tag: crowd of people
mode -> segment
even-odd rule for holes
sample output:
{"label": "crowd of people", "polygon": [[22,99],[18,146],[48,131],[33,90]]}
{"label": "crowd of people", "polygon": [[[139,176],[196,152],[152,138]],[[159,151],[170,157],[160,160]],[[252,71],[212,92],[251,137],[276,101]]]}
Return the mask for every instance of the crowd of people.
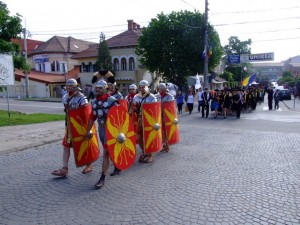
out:
{"label": "crowd of people", "polygon": [[[63,160],[62,167],[53,171],[51,174],[60,177],[66,177],[68,174],[68,166],[70,155],[70,150],[73,146],[73,140],[68,112],[71,110],[86,106],[89,102],[88,98],[91,97],[91,102],[92,112],[89,118],[86,130],[85,137],[86,140],[90,140],[95,134],[92,133],[92,128],[96,120],[98,124],[98,135],[102,145],[103,153],[102,169],[100,178],[95,185],[96,190],[102,188],[105,183],[105,179],[107,175],[111,161],[107,145],[106,134],[106,122],[108,117],[109,109],[114,106],[119,104],[119,99],[126,99],[128,106],[128,112],[130,115],[135,114],[137,119],[136,138],[136,143],[140,146],[141,152],[138,162],[149,163],[153,162],[154,154],[145,151],[145,146],[142,115],[142,107],[144,103],[173,101],[174,99],[173,95],[169,94],[166,84],[162,83],[158,85],[157,95],[150,92],[149,83],[145,80],[141,80],[138,85],[132,84],[129,86],[128,95],[124,96],[119,92],[115,82],[108,82],[103,79],[98,80],[95,85],[95,96],[90,96],[90,86],[87,92],[89,95],[88,97],[82,93],[75,79],[70,79],[66,81],[66,93],[62,98],[62,102],[64,106],[66,114],[66,132],[62,142],[63,148]],[[164,115],[162,112],[162,147],[159,151],[168,152],[170,148],[168,141],[164,121]],[[92,163],[87,163],[82,171],[83,175],[89,173],[94,169]],[[120,173],[122,171],[115,166],[113,172],[109,175],[114,176]]]}
{"label": "crowd of people", "polygon": [[[215,119],[220,116],[226,119],[230,115],[235,115],[239,120],[241,112],[244,112],[249,109],[255,111],[257,104],[261,104],[264,100],[266,93],[267,95],[269,110],[275,109],[279,109],[279,90],[274,91],[274,87],[264,87],[260,85],[255,86],[251,86],[246,88],[225,88],[222,90],[217,89],[213,90],[199,88],[199,90],[195,91],[190,87],[186,95],[185,96],[180,89],[175,96],[177,103],[178,114],[182,114],[182,109],[185,102],[186,104],[185,111],[191,114],[196,107],[198,113],[201,113],[203,118],[208,118],[210,112]],[[273,101],[276,104],[273,108]]]}

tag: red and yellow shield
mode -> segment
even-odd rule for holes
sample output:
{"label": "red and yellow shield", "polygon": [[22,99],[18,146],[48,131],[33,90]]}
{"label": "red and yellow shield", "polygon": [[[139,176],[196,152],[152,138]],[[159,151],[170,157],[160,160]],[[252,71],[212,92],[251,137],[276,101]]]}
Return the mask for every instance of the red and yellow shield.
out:
{"label": "red and yellow shield", "polygon": [[128,101],[125,99],[120,99],[118,100],[119,104],[119,105],[123,106],[126,110],[127,112],[128,110]]}
{"label": "red and yellow shield", "polygon": [[123,106],[120,105],[111,107],[107,117],[106,128],[106,134],[107,146],[111,160],[115,163],[114,164],[118,169],[123,170],[127,169],[134,163],[136,155],[136,137],[133,129],[133,125],[130,119],[129,114]]}
{"label": "red and yellow shield", "polygon": [[145,147],[144,152],[146,154],[156,152],[161,150],[162,148],[162,134],[161,123],[162,125],[161,116],[161,102],[154,102],[152,103],[146,103],[142,104],[142,119],[143,123],[144,149]]}
{"label": "red and yellow shield", "polygon": [[168,144],[174,144],[178,143],[180,139],[179,134],[178,119],[175,100],[171,101],[162,103],[163,111],[164,123],[164,127],[166,132]]}
{"label": "red and yellow shield", "polygon": [[93,162],[99,158],[100,152],[97,135],[96,128],[94,124],[91,130],[94,135],[90,140],[86,139],[85,138],[87,128],[89,119],[92,111],[91,105],[87,104],[86,106],[68,111],[68,117],[69,117],[72,139],[74,154],[76,167],[80,167]]}

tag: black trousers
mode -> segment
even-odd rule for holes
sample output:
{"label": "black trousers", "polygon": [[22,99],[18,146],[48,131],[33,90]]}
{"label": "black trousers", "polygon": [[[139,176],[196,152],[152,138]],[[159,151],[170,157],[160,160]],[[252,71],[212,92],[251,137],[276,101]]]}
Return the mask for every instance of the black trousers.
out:
{"label": "black trousers", "polygon": [[209,104],[208,103],[206,104],[203,103],[202,108],[202,117],[204,117],[204,111],[206,111],[206,112],[205,116],[208,117],[209,111]]}
{"label": "black trousers", "polygon": [[272,110],[272,99],[268,99],[268,102],[269,110]]}
{"label": "black trousers", "polygon": [[242,107],[242,104],[237,104],[236,107],[236,117],[239,118],[240,118],[241,111]]}

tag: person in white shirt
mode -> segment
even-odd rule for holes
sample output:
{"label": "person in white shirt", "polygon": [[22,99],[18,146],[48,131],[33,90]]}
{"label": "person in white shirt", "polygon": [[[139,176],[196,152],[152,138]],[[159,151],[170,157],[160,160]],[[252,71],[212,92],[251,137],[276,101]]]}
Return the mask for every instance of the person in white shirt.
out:
{"label": "person in white shirt", "polygon": [[193,110],[194,104],[194,95],[192,90],[189,90],[187,97],[187,101],[186,101],[189,114],[191,114]]}
{"label": "person in white shirt", "polygon": [[201,87],[200,86],[198,93],[198,113],[202,112],[201,111],[200,108],[203,107],[203,101],[202,96],[203,92]]}

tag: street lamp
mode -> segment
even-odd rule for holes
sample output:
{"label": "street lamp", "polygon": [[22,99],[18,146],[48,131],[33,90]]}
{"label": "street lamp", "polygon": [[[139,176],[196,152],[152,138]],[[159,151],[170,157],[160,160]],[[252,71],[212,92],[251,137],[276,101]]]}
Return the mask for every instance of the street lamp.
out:
{"label": "street lamp", "polygon": [[[25,26],[22,31],[23,31],[24,41],[24,55],[26,64],[27,66],[27,37],[26,33],[27,35],[26,24],[26,18],[24,16],[20,15],[18,15],[24,18]],[[29,83],[28,72],[26,71],[24,72],[25,78],[25,84],[26,94],[26,98],[29,98]]]}

